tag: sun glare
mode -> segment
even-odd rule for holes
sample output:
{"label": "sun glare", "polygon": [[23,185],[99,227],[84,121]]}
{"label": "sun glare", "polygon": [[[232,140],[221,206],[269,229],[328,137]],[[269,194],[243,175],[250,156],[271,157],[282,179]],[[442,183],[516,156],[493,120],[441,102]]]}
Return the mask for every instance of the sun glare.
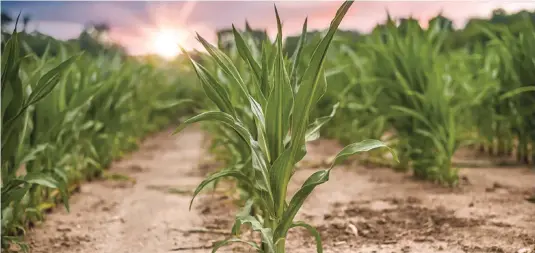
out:
{"label": "sun glare", "polygon": [[158,30],[153,36],[153,48],[154,52],[163,57],[169,59],[174,57],[180,54],[180,50],[179,45],[183,42],[184,38],[184,34],[176,30]]}

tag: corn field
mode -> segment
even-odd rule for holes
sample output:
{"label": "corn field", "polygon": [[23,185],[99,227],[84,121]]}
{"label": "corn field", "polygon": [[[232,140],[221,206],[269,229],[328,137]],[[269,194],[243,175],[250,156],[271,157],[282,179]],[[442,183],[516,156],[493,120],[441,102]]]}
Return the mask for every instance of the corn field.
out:
{"label": "corn field", "polygon": [[102,176],[104,169],[114,160],[135,149],[141,139],[149,133],[156,131],[174,121],[176,116],[188,112],[182,105],[193,102],[186,98],[192,94],[191,86],[179,85],[179,76],[169,76],[170,71],[165,72],[150,65],[132,60],[124,60],[119,56],[101,55],[94,57],[78,52],[69,52],[65,47],[57,56],[49,56],[46,51],[43,56],[38,57],[20,41],[16,31],[3,47],[2,60],[2,246],[18,241],[17,235],[23,234],[27,226],[40,219],[44,211],[61,203],[68,209],[68,196],[82,180],[89,180]]}
{"label": "corn field", "polygon": [[342,95],[345,102],[331,123],[336,126],[327,125],[325,134],[345,141],[349,138],[379,138],[391,133],[388,137],[398,152],[400,163],[395,165],[396,169],[406,171],[411,169],[415,177],[455,185],[458,179],[457,170],[452,163],[453,156],[460,147],[475,146],[492,156],[505,157],[516,156],[517,161],[526,164],[533,164],[534,156],[533,124],[535,104],[533,75],[535,54],[534,48],[535,42],[534,23],[527,19],[521,24],[523,28],[517,35],[502,27],[480,27],[491,38],[486,46],[476,43],[470,48],[448,50],[444,43],[452,32],[437,20],[431,21],[426,31],[414,20],[398,25],[390,18],[386,23],[362,41],[353,45],[342,42],[337,51],[333,52],[330,81],[349,85],[338,85],[328,93],[334,100]]}
{"label": "corn field", "polygon": [[[114,162],[137,150],[145,137],[171,126],[176,127],[169,138],[179,138],[192,125],[199,125],[211,141],[207,152],[223,165],[212,169],[193,191],[189,209],[193,212],[194,199],[222,183],[238,194],[235,213],[225,237],[207,247],[215,252],[236,243],[246,245],[245,252],[283,253],[293,249],[291,230],[305,229],[314,241],[313,252],[323,252],[324,248],[336,248],[330,239],[325,243],[326,232],[307,220],[301,221],[300,210],[308,208],[306,204],[339,167],[348,167],[354,154],[358,165],[390,167],[396,175],[410,175],[418,185],[430,184],[441,189],[466,189],[466,178],[460,171],[466,168],[456,159],[462,151],[492,161],[527,167],[535,165],[535,22],[528,17],[517,23],[514,31],[501,24],[477,24],[485,39],[457,46],[454,28],[442,18],[434,18],[425,29],[414,19],[396,20],[390,16],[370,33],[355,39],[337,30],[354,2],[346,0],[338,9],[326,32],[308,32],[308,19],[303,20],[302,31],[291,48],[283,36],[283,23],[276,6],[273,17],[278,33],[273,41],[265,31],[261,36],[248,25],[242,32],[233,25],[230,30],[233,40],[215,44],[196,35],[205,52],[192,52],[183,48],[179,59],[171,63],[152,62],[109,52],[93,55],[66,46],[58,41],[59,50],[36,54],[16,31],[2,43],[2,131],[2,197],[2,249],[16,246],[25,251],[31,250],[24,240],[25,232],[44,218],[44,213],[60,205],[69,210],[69,198],[84,182],[107,177],[107,169]],[[329,138],[345,145],[323,162],[320,167],[303,177],[301,165],[309,155],[310,146]],[[367,238],[365,232],[373,228],[351,226],[358,238]],[[535,240],[525,239],[522,245],[533,246]],[[248,231],[257,234],[253,239],[243,235]],[[407,219],[416,219],[412,213]]]}

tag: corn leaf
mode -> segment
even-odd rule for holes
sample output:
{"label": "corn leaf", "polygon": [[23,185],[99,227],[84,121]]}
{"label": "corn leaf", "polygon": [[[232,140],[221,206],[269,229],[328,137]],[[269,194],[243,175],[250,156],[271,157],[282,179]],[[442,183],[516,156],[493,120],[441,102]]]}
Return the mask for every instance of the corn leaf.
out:
{"label": "corn leaf", "polygon": [[262,75],[260,67],[252,55],[250,49],[248,48],[246,43],[241,35],[232,24],[232,28],[237,48],[239,53],[242,58],[242,59],[246,61],[250,67],[258,83],[261,83],[261,75]]}
{"label": "corn leaf", "polygon": [[398,161],[397,155],[395,153],[392,149],[382,142],[377,140],[366,140],[351,144],[345,147],[336,155],[334,160],[331,166],[331,169],[342,162],[348,157],[357,153],[366,152],[378,148],[386,148],[390,151],[393,156],[395,161]]}
{"label": "corn leaf", "polygon": [[69,58],[69,59],[63,62],[53,69],[48,72],[40,78],[34,90],[30,95],[25,103],[25,107],[36,103],[43,98],[48,95],[59,82],[60,79],[64,73],[67,68],[71,66],[71,64],[78,58],[78,54]]}
{"label": "corn leaf", "polygon": [[314,189],[315,187],[328,181],[329,177],[330,170],[322,170],[314,173],[305,181],[301,187],[295,194],[288,205],[288,207],[281,219],[279,224],[276,229],[274,234],[275,238],[284,238],[287,232],[293,223],[293,219],[302,205],[305,200],[310,194]]}
{"label": "corn leaf", "polygon": [[278,34],[277,37],[277,54],[274,72],[273,85],[268,101],[266,111],[266,135],[268,142],[269,152],[271,157],[277,157],[282,153],[284,148],[283,144],[290,125],[289,119],[293,104],[293,92],[289,82],[289,78],[285,70],[284,59],[282,48],[282,27],[276,6],[275,11],[277,19]]}
{"label": "corn leaf", "polygon": [[236,116],[235,110],[231,103],[229,93],[225,86],[219,84],[216,80],[206,69],[195,62],[184,49],[181,50],[187,55],[199,78],[206,94],[212,102],[214,102],[218,108],[222,111],[231,115],[234,117]]}
{"label": "corn leaf", "polygon": [[320,233],[312,226],[306,223],[301,221],[296,221],[298,222],[294,222],[290,227],[291,228],[298,227],[302,227],[308,230],[309,232],[314,238],[316,242],[316,247],[317,253],[321,253],[323,252],[322,241]]}
{"label": "corn leaf", "polygon": [[221,171],[220,171],[213,174],[209,176],[200,183],[195,190],[193,194],[193,196],[190,202],[189,208],[191,211],[191,207],[195,198],[202,189],[206,186],[213,181],[218,180],[224,177],[231,177],[235,178],[242,183],[244,183],[250,186],[253,186],[253,182],[244,174],[241,172],[237,170],[230,169],[226,169]]}
{"label": "corn leaf", "polygon": [[241,123],[237,121],[230,115],[226,113],[218,111],[211,111],[209,112],[205,112],[198,115],[190,118],[185,121],[178,127],[177,126],[176,130],[172,133],[175,134],[181,131],[186,127],[191,124],[198,122],[205,121],[217,121],[222,123],[230,127],[235,130],[246,143],[251,146],[252,137],[250,133]]}
{"label": "corn leaf", "polygon": [[213,247],[212,252],[213,253],[217,252],[217,250],[224,246],[225,246],[232,243],[238,243],[236,242],[248,244],[250,246],[258,252],[261,252],[261,250],[259,246],[255,243],[254,242],[250,242],[237,238],[228,238],[230,239],[225,239],[225,240],[214,243]]}
{"label": "corn leaf", "polygon": [[293,55],[292,56],[291,61],[292,59],[292,68],[290,74],[290,83],[295,91],[296,89],[297,91],[298,80],[298,76],[297,76],[300,60],[301,62],[301,57],[303,48],[306,41],[307,25],[308,18],[306,18],[303,24],[301,36],[300,35],[299,41]]}

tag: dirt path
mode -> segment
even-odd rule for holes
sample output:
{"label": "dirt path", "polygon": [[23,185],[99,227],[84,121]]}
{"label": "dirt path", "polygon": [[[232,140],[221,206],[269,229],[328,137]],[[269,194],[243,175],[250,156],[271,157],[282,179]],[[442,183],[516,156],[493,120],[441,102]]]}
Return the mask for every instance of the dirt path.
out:
{"label": "dirt path", "polygon": [[198,169],[198,164],[203,155],[201,145],[203,137],[199,129],[189,128],[180,135],[170,137],[170,132],[163,132],[148,139],[137,152],[112,166],[111,171],[129,176],[135,179],[135,183],[124,181],[100,181],[83,184],[80,192],[71,198],[71,213],[59,210],[49,215],[42,226],[32,231],[29,236],[33,252],[38,253],[69,253],[73,252],[104,253],[167,252],[171,249],[184,245],[200,245],[200,240],[193,237],[185,238],[180,231],[199,227],[203,221],[201,217],[193,211],[188,213],[188,206],[191,198],[189,193],[202,179]]}
{"label": "dirt path", "polygon": [[[379,253],[402,252],[419,252],[423,253],[444,252],[527,252],[535,246],[535,205],[523,199],[535,189],[535,173],[527,169],[462,169],[463,180],[460,188],[452,190],[413,180],[406,175],[379,168],[367,169],[355,164],[335,169],[329,182],[317,188],[298,215],[298,219],[310,222],[318,228],[324,240],[325,252],[375,252]],[[211,252],[207,249],[195,250],[190,248],[209,246],[213,241],[224,238],[231,225],[235,207],[224,193],[204,194],[197,199],[192,211],[188,212],[191,191],[203,178],[199,164],[206,155],[202,149],[203,135],[198,128],[189,128],[179,135],[170,137],[168,132],[158,134],[146,141],[138,152],[112,166],[111,171],[128,175],[136,179],[135,184],[124,181],[102,181],[83,184],[80,193],[71,198],[71,214],[58,210],[47,216],[47,222],[30,232],[28,237],[34,252],[81,253],[151,253],[168,252],[172,249],[189,248],[178,252]],[[324,140],[310,144],[306,166],[311,167],[331,155],[340,148],[335,142]],[[288,253],[315,253],[313,241],[306,232],[296,229],[291,232],[288,244]],[[301,168],[294,177],[289,189],[294,192],[314,170]]]}

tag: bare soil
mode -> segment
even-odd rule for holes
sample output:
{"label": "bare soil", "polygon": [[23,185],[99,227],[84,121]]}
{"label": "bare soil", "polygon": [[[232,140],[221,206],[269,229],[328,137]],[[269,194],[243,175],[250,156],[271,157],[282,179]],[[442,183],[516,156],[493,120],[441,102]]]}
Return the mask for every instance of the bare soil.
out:
{"label": "bare soil", "polygon": [[[428,253],[439,252],[511,252],[526,253],[535,252],[535,205],[525,199],[535,193],[535,172],[527,168],[466,168],[461,170],[461,185],[455,188],[448,188],[412,179],[408,174],[398,173],[386,168],[365,168],[355,162],[333,169],[329,182],[316,188],[298,214],[297,219],[308,222],[316,227],[322,235],[325,252],[365,252],[369,253],[414,252]],[[114,180],[87,182],[81,186],[81,192],[71,198],[71,213],[59,208],[46,216],[46,221],[29,231],[27,238],[33,253],[114,253],[209,252],[213,242],[227,237],[237,208],[225,185],[214,192],[209,191],[199,196],[194,203],[192,210],[188,211],[191,193],[206,173],[216,166],[207,163],[209,155],[204,151],[206,140],[200,129],[192,127],[175,136],[170,136],[170,131],[159,133],[145,141],[139,151],[111,166],[110,172],[128,176],[135,180]],[[309,144],[307,157],[293,177],[289,190],[294,193],[306,179],[312,173],[341,148],[335,141],[320,140]],[[297,228],[291,231],[287,243],[287,253],[315,253],[314,239],[305,230]],[[247,248],[239,246],[220,250],[222,252],[252,252]]]}

